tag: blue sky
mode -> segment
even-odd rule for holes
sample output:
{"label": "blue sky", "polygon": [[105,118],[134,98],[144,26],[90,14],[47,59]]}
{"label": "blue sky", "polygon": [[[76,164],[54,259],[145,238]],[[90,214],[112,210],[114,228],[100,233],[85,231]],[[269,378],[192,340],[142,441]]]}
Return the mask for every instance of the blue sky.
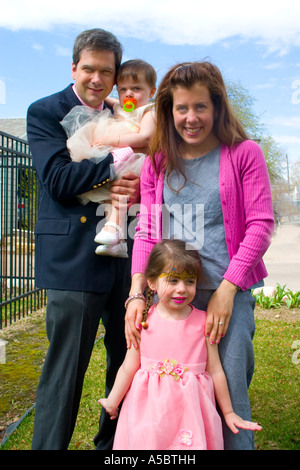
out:
{"label": "blue sky", "polygon": [[288,156],[291,163],[300,158],[300,0],[252,0],[249,4],[235,0],[204,2],[200,0],[190,0],[186,2],[175,0],[144,0],[114,1],[112,5],[99,1],[83,6],[70,0],[45,2],[34,0],[0,0],[0,118],[25,117],[29,104],[39,98],[61,90],[71,82],[72,47],[76,35],[83,30],[93,27],[102,27],[116,34],[124,47],[124,59],[141,58],[150,62],[156,68],[159,80],[169,68],[177,62],[210,59],[220,68],[225,78],[232,81],[239,81],[255,100],[254,111],[258,114],[274,139]]}

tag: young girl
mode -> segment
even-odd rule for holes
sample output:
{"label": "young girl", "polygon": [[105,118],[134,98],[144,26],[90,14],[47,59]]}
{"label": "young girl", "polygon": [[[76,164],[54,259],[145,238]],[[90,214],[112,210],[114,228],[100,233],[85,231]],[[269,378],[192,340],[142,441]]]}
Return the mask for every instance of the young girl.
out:
{"label": "young girl", "polygon": [[[154,96],[156,89],[156,72],[150,64],[140,60],[130,60],[120,66],[117,76],[117,87],[119,100],[108,98],[105,102],[114,109],[114,116],[107,107],[100,112],[84,106],[75,106],[61,123],[67,133],[68,139],[67,144],[72,160],[77,161],[88,158],[98,162],[107,156],[110,151],[114,157],[113,173],[117,178],[122,177],[127,171],[140,174],[145,155],[148,151],[148,146],[151,136],[154,131],[154,112],[149,101]],[[82,203],[86,204],[91,201],[98,203],[105,201],[107,205],[106,210],[109,218],[105,225],[95,238],[95,242],[101,244],[95,252],[100,255],[109,255],[121,257],[127,257],[126,243],[122,242],[122,214],[117,207],[111,204],[109,188],[105,186],[97,187],[79,196]]]}
{"label": "young girl", "polygon": [[[184,241],[176,240],[164,240],[155,245],[150,254],[146,271],[150,296],[147,300],[143,318],[140,349],[130,348],[118,373],[112,390],[107,399],[100,399],[99,403],[103,406],[113,419],[117,417],[119,404],[126,394],[119,417],[114,443],[114,449],[131,450],[145,449],[154,450],[219,450],[223,449],[223,441],[221,420],[215,406],[215,397],[228,426],[233,433],[238,433],[238,428],[256,430],[262,430],[259,424],[243,420],[233,412],[226,380],[219,358],[217,344],[209,345],[205,333],[206,313],[191,306],[196,290],[196,284],[202,279],[200,258],[197,250],[188,249]],[[155,290],[159,299],[157,304],[150,307]],[[127,304],[133,299],[129,297]]]}

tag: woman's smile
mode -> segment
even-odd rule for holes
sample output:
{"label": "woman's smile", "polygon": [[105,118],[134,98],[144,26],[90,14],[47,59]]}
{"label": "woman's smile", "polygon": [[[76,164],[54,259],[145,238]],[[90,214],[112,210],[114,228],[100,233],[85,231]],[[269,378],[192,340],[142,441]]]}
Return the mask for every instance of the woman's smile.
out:
{"label": "woman's smile", "polygon": [[189,135],[194,136],[198,134],[199,131],[200,133],[201,127],[193,128],[185,127],[185,132]]}

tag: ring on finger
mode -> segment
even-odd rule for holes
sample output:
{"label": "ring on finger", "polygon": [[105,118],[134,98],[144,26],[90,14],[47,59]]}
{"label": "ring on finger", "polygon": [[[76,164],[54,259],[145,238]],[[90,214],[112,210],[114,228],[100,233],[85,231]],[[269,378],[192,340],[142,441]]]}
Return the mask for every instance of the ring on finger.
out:
{"label": "ring on finger", "polygon": [[220,325],[224,325],[226,323],[224,322],[219,321],[218,324]]}

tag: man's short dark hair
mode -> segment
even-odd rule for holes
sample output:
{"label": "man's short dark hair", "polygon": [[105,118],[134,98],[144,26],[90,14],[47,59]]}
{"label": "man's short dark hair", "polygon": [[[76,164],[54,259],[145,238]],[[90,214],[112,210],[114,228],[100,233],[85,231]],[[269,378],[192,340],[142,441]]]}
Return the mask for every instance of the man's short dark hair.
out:
{"label": "man's short dark hair", "polygon": [[80,59],[80,55],[83,50],[89,50],[110,51],[114,53],[115,57],[115,61],[116,71],[117,71],[121,63],[123,50],[122,46],[116,37],[111,33],[102,29],[98,28],[88,30],[84,31],[78,35],[75,41],[73,49],[73,62],[76,67]]}

